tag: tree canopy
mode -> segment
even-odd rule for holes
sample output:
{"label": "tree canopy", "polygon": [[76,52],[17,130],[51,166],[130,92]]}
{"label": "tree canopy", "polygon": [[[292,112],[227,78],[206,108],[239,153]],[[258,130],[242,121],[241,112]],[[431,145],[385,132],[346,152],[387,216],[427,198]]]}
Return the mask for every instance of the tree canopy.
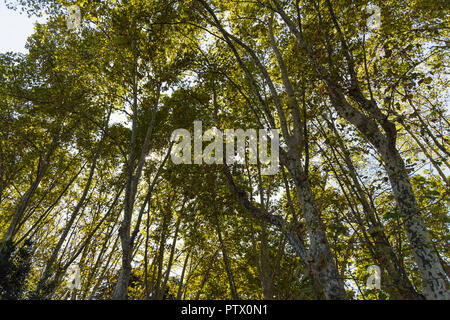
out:
{"label": "tree canopy", "polygon": [[[449,194],[450,190],[449,45],[449,9],[446,0],[365,1],[359,0],[182,0],[6,0],[11,8],[47,18],[45,23],[37,23],[26,45],[27,53],[0,53],[0,299],[191,299],[366,299],[450,299]],[[237,163],[195,163],[194,145],[186,151],[193,164],[175,164],[171,156],[178,143],[171,135],[177,128],[189,131],[195,144],[194,122],[202,122],[203,129],[273,129],[279,134],[279,163],[275,174],[264,174],[264,164],[251,162],[249,152]],[[70,5],[80,9],[79,25],[70,25]],[[256,142],[258,150],[264,147],[261,139]]]}

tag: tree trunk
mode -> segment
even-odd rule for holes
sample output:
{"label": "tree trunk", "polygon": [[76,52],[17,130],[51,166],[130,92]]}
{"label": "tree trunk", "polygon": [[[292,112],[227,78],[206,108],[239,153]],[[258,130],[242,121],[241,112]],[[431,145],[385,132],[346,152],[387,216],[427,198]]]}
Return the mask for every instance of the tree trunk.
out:
{"label": "tree trunk", "polygon": [[53,155],[58,145],[58,140],[54,140],[51,144],[44,158],[39,160],[39,163],[36,177],[20,200],[19,204],[14,214],[11,222],[2,240],[3,244],[13,240],[14,237],[17,232],[17,228],[26,210],[31,199],[35,193],[38,187],[48,168],[51,156]]}
{"label": "tree trunk", "polygon": [[188,252],[186,256],[182,270],[182,273],[181,273],[179,285],[177,293],[176,300],[180,300],[182,296],[182,292],[184,279],[185,273],[187,266],[187,265],[189,258],[190,252]]}
{"label": "tree trunk", "polygon": [[239,300],[239,297],[236,290],[235,285],[233,274],[231,269],[231,265],[227,253],[223,239],[217,214],[217,210],[214,213],[215,216],[216,228],[221,249],[222,253],[223,260],[230,288],[231,296],[233,300]]}

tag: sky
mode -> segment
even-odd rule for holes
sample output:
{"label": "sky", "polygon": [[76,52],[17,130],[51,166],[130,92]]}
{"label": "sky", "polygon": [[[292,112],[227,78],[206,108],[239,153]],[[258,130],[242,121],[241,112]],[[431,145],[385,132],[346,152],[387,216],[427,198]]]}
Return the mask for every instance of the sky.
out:
{"label": "sky", "polygon": [[[34,31],[34,22],[45,22],[45,18],[41,18],[34,16],[30,17],[25,13],[20,12],[20,10],[15,11],[7,8],[5,4],[5,0],[0,0],[0,53],[5,53],[10,51],[15,52],[27,53],[25,46],[27,39]],[[116,112],[112,116],[112,123],[120,122],[126,126],[126,117],[122,114]]]}
{"label": "sky", "polygon": [[11,10],[6,7],[4,0],[0,0],[0,53],[4,53],[10,51],[26,53],[25,45],[27,38],[33,33],[34,27],[34,23],[38,21],[42,22],[46,19],[35,17],[28,17],[26,13],[22,13],[19,11]]}

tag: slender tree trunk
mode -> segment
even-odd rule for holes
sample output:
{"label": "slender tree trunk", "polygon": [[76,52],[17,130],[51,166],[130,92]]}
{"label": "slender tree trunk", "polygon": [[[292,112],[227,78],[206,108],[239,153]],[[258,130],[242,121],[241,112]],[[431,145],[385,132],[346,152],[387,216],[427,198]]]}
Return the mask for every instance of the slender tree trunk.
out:
{"label": "slender tree trunk", "polygon": [[173,240],[167,268],[164,279],[162,284],[161,291],[160,295],[158,299],[162,299],[163,296],[169,279],[173,261],[177,241],[178,233],[181,221],[181,217],[182,213],[181,211],[177,219],[175,227],[175,232],[173,236]]}
{"label": "slender tree trunk", "polygon": [[190,252],[188,252],[186,256],[182,270],[181,277],[180,275],[180,280],[177,293],[176,300],[181,300],[184,280],[186,270],[188,261],[189,260]]}
{"label": "slender tree trunk", "polygon": [[[298,105],[295,100],[295,96],[282,60],[276,50],[276,46],[273,46],[279,64],[283,82],[288,96],[288,104],[292,112],[293,126],[293,136],[289,133],[286,116],[274,85],[267,70],[261,62],[254,51],[239,39],[226,31],[215,14],[206,1],[199,0],[213,18],[213,22],[222,34],[251,83],[253,89],[258,98],[264,112],[269,120],[270,125],[274,128],[275,124],[273,117],[259,91],[257,84],[238,52],[233,42],[237,43],[248,52],[266,81],[272,95],[279,118],[282,132],[289,149],[288,153],[284,156],[284,161],[296,185],[296,189],[305,217],[308,228],[308,233],[311,245],[310,255],[311,268],[314,278],[320,285],[327,299],[346,299],[346,295],[343,282],[340,278],[334,259],[331,254],[323,223],[320,219],[320,214],[315,206],[315,200],[307,177],[304,173],[299,159],[303,133]],[[298,242],[294,240],[297,236],[290,234],[292,242],[299,250]]]}
{"label": "slender tree trunk", "polygon": [[157,277],[155,286],[153,299],[156,300],[161,299],[164,294],[161,289],[161,284],[164,255],[167,233],[168,231],[166,226],[170,224],[171,216],[171,212],[165,212],[162,223],[161,232],[160,242],[159,246],[157,262]]}
{"label": "slender tree trunk", "polygon": [[261,266],[261,273],[262,277],[261,278],[263,294],[265,300],[273,300],[273,284],[271,268],[270,261],[269,252],[268,254],[267,232],[265,222],[261,222],[261,234],[260,238],[261,248],[260,252]]}
{"label": "slender tree trunk", "polygon": [[148,126],[140,155],[135,170],[136,150],[137,128],[138,98],[137,69],[137,61],[134,62],[133,97],[133,109],[132,130],[129,157],[127,163],[127,179],[125,191],[124,208],[124,215],[119,232],[121,238],[122,256],[122,266],[112,300],[125,300],[126,298],[131,272],[131,260],[134,242],[134,238],[138,230],[136,228],[133,237],[130,233],[133,213],[138,184],[140,179],[148,150],[153,128],[156,112],[158,106],[161,88],[161,83],[158,83],[156,95],[156,101],[154,105],[150,122]]}
{"label": "slender tree trunk", "polygon": [[[399,210],[403,217],[403,222],[418,266],[424,282],[424,296],[428,299],[450,299],[450,293],[447,288],[448,282],[446,275],[440,262],[438,254],[431,242],[427,229],[414,195],[404,162],[395,146],[396,134],[396,129],[394,124],[388,120],[386,116],[382,114],[374,100],[367,100],[361,91],[354,67],[354,60],[334,14],[330,0],[325,1],[340,40],[347,64],[349,76],[351,80],[351,87],[348,91],[349,95],[364,109],[373,117],[370,118],[350,105],[345,96],[343,88],[331,77],[329,72],[319,63],[312,52],[310,45],[305,39],[302,32],[288,16],[279,0],[271,0],[281,17],[295,37],[299,45],[304,51],[321,79],[325,84],[326,89],[335,109],[339,115],[354,125],[376,149],[381,156],[392,186],[393,191]],[[386,137],[379,131],[378,123],[386,133]]]}
{"label": "slender tree trunk", "polygon": [[402,124],[405,129],[408,133],[413,139],[419,147],[426,157],[431,163],[447,187],[450,187],[450,184],[446,176],[442,170],[427,150],[423,144],[419,139],[406,124]]}
{"label": "slender tree trunk", "polygon": [[[339,133],[332,122],[325,118],[325,120],[332,130],[335,136],[341,151],[341,154],[347,168],[350,172],[349,176],[353,184],[348,181],[347,184],[353,185],[353,190],[362,206],[366,219],[370,226],[371,230],[377,230],[370,234],[374,239],[373,246],[367,236],[367,244],[374,258],[381,266],[385,267],[387,271],[394,283],[389,286],[388,291],[394,298],[409,299],[423,299],[416,291],[407,276],[402,264],[393,249],[384,231],[383,226],[376,217],[376,208],[370,204],[357,177],[358,174],[348,151]],[[331,146],[333,156],[339,167],[344,171],[336,154],[335,148]],[[358,214],[359,225],[364,226]],[[364,227],[361,228],[365,236],[367,233]],[[336,172],[336,179],[342,180]],[[325,158],[329,158],[328,157],[324,151]],[[356,207],[354,211],[359,211]],[[349,201],[351,207],[352,205]]]}
{"label": "slender tree trunk", "polygon": [[320,213],[316,207],[309,180],[301,169],[301,165],[297,159],[292,159],[292,154],[291,157],[287,162],[287,167],[290,172],[296,186],[296,192],[302,206],[302,210],[304,214],[308,236],[310,240],[309,260],[312,274],[320,289],[323,290],[326,299],[347,299],[343,282],[339,274],[334,258],[333,258],[325,231],[325,227],[322,222],[320,217]]}
{"label": "slender tree trunk", "polygon": [[20,223],[23,216],[29,204],[48,168],[50,161],[50,159],[56,150],[59,142],[56,138],[50,145],[48,150],[43,159],[39,159],[39,163],[36,177],[20,200],[19,204],[14,214],[11,222],[2,240],[3,244],[13,240],[13,238],[17,232],[17,227]]}
{"label": "slender tree trunk", "polygon": [[[264,299],[269,300],[273,300],[273,282],[270,261],[268,245],[267,236],[267,231],[265,221],[260,221],[261,230],[260,239],[261,248],[260,249],[260,272],[261,282]],[[267,206],[265,206],[264,191],[261,173],[261,167],[259,161],[257,165],[258,177],[258,181],[260,200],[260,207],[267,211]],[[259,150],[257,147],[257,151],[259,154]],[[266,197],[269,198],[269,196]]]}
{"label": "slender tree trunk", "polygon": [[53,250],[51,255],[49,259],[46,264],[44,271],[40,279],[34,292],[38,297],[46,296],[47,294],[44,289],[47,284],[47,281],[50,277],[53,270],[54,265],[63,244],[66,240],[68,234],[78,215],[84,204],[90,188],[94,174],[97,163],[98,158],[102,147],[102,142],[100,145],[94,156],[88,179],[84,188],[83,193],[78,202],[75,208],[72,212],[69,219],[66,224],[60,237],[58,242]]}
{"label": "slender tree trunk", "polygon": [[397,150],[393,150],[389,148],[385,148],[383,155],[386,168],[402,218],[416,261],[423,277],[423,293],[427,299],[450,299],[450,293],[447,288],[448,284],[447,276],[442,266],[437,252],[431,240],[424,220],[420,212],[421,211],[417,203],[404,162]]}
{"label": "slender tree trunk", "polygon": [[214,259],[215,259],[219,250],[216,250],[213,255],[212,254],[211,260],[205,273],[203,273],[203,275],[201,283],[199,288],[197,292],[194,300],[199,300],[200,295],[209,277],[210,272],[213,266]]}
{"label": "slender tree trunk", "polygon": [[222,236],[220,225],[217,214],[216,210],[214,213],[216,225],[216,228],[220,245],[222,253],[223,260],[227,276],[230,288],[231,296],[233,300],[239,300],[239,297],[236,290],[235,285],[233,274],[231,269],[231,265],[229,259],[224,242]]}

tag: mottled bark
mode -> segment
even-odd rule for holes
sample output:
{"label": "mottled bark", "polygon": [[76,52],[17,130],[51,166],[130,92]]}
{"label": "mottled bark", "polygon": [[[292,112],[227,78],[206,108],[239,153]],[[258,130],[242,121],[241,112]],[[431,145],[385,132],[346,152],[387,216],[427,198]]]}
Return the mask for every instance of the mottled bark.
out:
{"label": "mottled bark", "polygon": [[[260,221],[261,232],[260,233],[260,269],[259,271],[264,299],[269,300],[273,300],[273,281],[270,260],[268,243],[267,238],[267,229],[265,221]],[[267,205],[265,205],[265,200],[263,184],[261,172],[261,165],[258,161],[257,167],[258,175],[258,183],[260,202],[260,207],[267,211]],[[267,199],[268,204],[269,199]],[[269,198],[269,196],[266,197]]]}
{"label": "mottled bark", "polygon": [[125,189],[124,210],[124,215],[119,232],[121,240],[122,254],[122,266],[116,288],[112,297],[113,300],[122,300],[126,299],[131,270],[131,258],[134,242],[135,234],[130,235],[131,225],[137,189],[144,165],[146,156],[148,152],[151,137],[157,108],[159,102],[161,87],[161,83],[158,83],[156,90],[156,101],[153,107],[152,115],[147,128],[140,155],[139,156],[136,167],[135,166],[136,155],[137,125],[138,104],[137,61],[134,61],[134,74],[132,96],[133,94],[133,106],[132,129],[129,156],[126,164],[127,174],[127,180]]}
{"label": "mottled bark", "polygon": [[[395,146],[396,138],[396,129],[394,124],[388,120],[386,116],[382,114],[375,101],[366,99],[360,89],[354,68],[354,60],[334,14],[330,1],[326,1],[332,20],[341,42],[343,53],[346,59],[351,85],[350,89],[346,91],[335,81],[326,68],[317,61],[308,43],[304,38],[302,33],[289,17],[278,0],[271,0],[277,11],[295,37],[298,43],[306,54],[320,78],[324,83],[333,106],[340,116],[354,125],[375,148],[381,156],[388,175],[399,210],[402,216],[402,220],[423,280],[423,294],[428,299],[450,299],[450,293],[447,288],[448,281],[443,268],[439,260],[438,254],[431,242],[429,234],[414,195],[404,162]],[[358,105],[368,113],[370,117],[353,107],[346,99],[344,92],[348,94]],[[381,133],[378,125],[380,125],[386,134],[386,136]]]}
{"label": "mottled bark", "polygon": [[297,195],[300,201],[306,224],[307,231],[310,242],[309,256],[310,266],[313,277],[325,295],[326,299],[346,299],[346,295],[343,282],[339,274],[334,258],[333,258],[325,231],[325,227],[322,222],[320,217],[320,213],[316,207],[314,197],[312,193],[309,181],[301,169],[298,159],[286,159],[287,167],[295,183]]}
{"label": "mottled bark", "polygon": [[[306,249],[302,241],[296,233],[291,228],[287,227],[284,219],[274,214],[270,214],[263,210],[254,206],[248,199],[248,196],[236,186],[230,172],[225,167],[224,173],[227,178],[230,191],[236,195],[239,201],[250,214],[255,218],[264,220],[279,228],[285,235],[293,248],[303,263],[309,268],[314,276],[313,278],[327,299],[344,299],[346,298],[342,280],[337,272],[336,266],[333,260],[331,266],[322,256],[329,248],[327,240],[324,237],[324,232],[320,234],[318,229],[310,231],[313,236],[314,245],[311,245],[310,251]],[[317,223],[321,222],[308,214],[309,223],[310,227],[314,227]],[[321,247],[317,241],[326,241]],[[329,257],[331,257],[331,252],[329,251]]]}
{"label": "mottled bark", "polygon": [[[396,299],[422,299],[422,296],[417,293],[409,279],[399,258],[393,249],[384,231],[384,227],[376,216],[376,209],[373,205],[367,198],[362,186],[357,178],[358,174],[351,158],[350,154],[333,122],[325,118],[325,120],[333,132],[340,150],[339,154],[341,155],[350,174],[344,177],[350,177],[351,181],[345,182],[351,186],[358,200],[362,206],[365,218],[370,227],[370,230],[376,230],[375,232],[371,232],[372,242],[363,226],[362,230],[366,244],[374,259],[378,264],[386,269],[392,281],[386,289],[391,296]],[[337,152],[334,146],[330,146],[335,160],[342,171],[345,171],[340,162],[336,154]],[[360,217],[358,208],[354,208],[358,222],[361,226],[365,225]],[[341,177],[336,173],[336,178],[340,184]],[[330,163],[332,162],[324,151],[324,157],[328,159]],[[349,200],[350,207],[353,207]]]}
{"label": "mottled bark", "polygon": [[[213,19],[211,23],[215,25],[223,35],[225,40],[232,50],[236,58],[248,77],[257,96],[263,110],[269,120],[270,125],[274,126],[273,116],[264,101],[261,97],[255,81],[243,62],[233,43],[234,41],[246,50],[265,79],[271,93],[280,122],[282,135],[284,136],[289,149],[288,154],[284,161],[296,185],[296,189],[308,226],[308,233],[311,244],[311,269],[315,279],[320,285],[324,291],[327,299],[345,299],[346,297],[343,281],[339,278],[339,274],[334,260],[332,256],[326,236],[325,229],[320,219],[320,215],[315,205],[315,200],[310,187],[308,180],[303,173],[300,160],[299,160],[302,142],[302,128],[300,117],[298,104],[295,100],[295,96],[280,54],[275,45],[273,47],[280,66],[283,83],[288,94],[290,106],[294,123],[293,136],[289,132],[286,116],[274,85],[266,69],[253,50],[239,39],[228,32],[224,29],[214,12],[205,1],[199,0],[208,12],[209,12]],[[292,235],[293,245],[297,246],[298,243]]]}

